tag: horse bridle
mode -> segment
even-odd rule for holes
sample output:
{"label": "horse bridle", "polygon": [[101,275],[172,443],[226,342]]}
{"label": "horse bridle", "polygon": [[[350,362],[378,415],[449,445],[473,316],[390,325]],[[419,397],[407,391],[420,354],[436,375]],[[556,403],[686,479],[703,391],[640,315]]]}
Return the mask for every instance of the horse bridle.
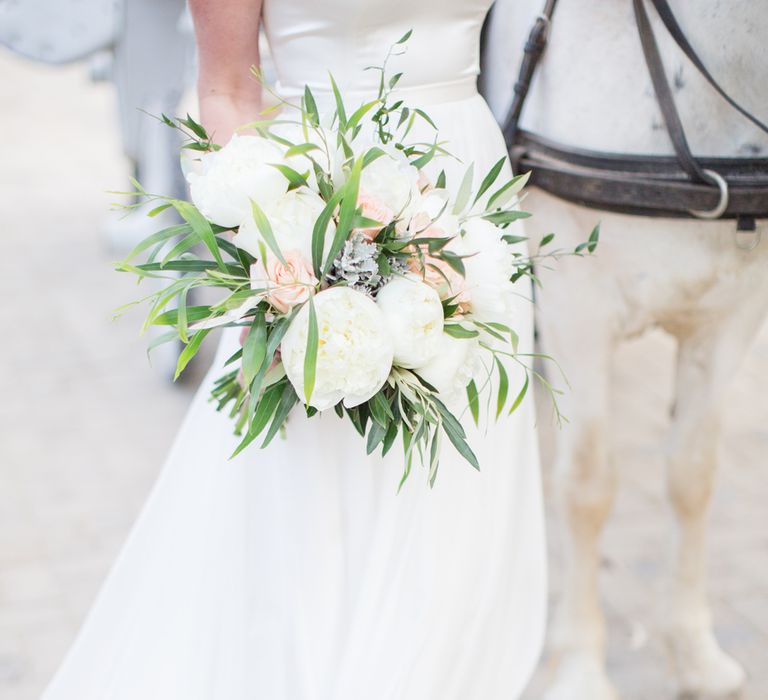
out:
{"label": "horse bridle", "polygon": [[[502,128],[515,172],[532,170],[531,183],[559,197],[590,207],[646,216],[693,217],[707,219],[736,218],[739,230],[755,231],[755,218],[768,218],[768,158],[703,158],[694,156],[691,152],[663,65],[645,6],[645,0],[633,0],[634,12],[644,56],[675,156],[644,156],[632,154],[604,153],[563,146],[517,127],[535,70],[545,49],[557,0],[547,0],[543,10],[537,18],[527,40],[511,106]],[[650,0],[670,35],[694,66],[725,101],[760,129],[768,133],[768,126],[746,110],[727,94],[711,75],[683,33],[666,0]]]}

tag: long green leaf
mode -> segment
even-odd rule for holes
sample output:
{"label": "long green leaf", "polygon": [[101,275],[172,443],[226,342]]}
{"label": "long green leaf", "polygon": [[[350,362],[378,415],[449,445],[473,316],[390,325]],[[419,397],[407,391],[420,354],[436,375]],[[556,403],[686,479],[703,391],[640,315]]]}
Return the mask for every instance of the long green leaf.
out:
{"label": "long green leaf", "polygon": [[249,396],[247,410],[247,414],[249,417],[249,423],[253,425],[254,416],[258,409],[259,403],[263,397],[262,392],[265,377],[266,377],[268,366],[265,362],[256,374],[254,378],[249,386],[248,391]]}
{"label": "long green leaf", "polygon": [[435,156],[438,150],[437,144],[433,144],[426,152],[411,162],[411,165],[419,169],[424,168]]}
{"label": "long green leaf", "polygon": [[329,76],[336,105],[337,116],[339,123],[339,127],[342,132],[346,131],[347,125],[347,119],[342,97],[341,93],[332,74],[329,72]]}
{"label": "long green leaf", "polygon": [[[211,315],[211,307],[207,306],[187,306],[186,311],[187,323],[192,323],[209,318]],[[152,325],[164,325],[177,326],[179,322],[178,316],[179,312],[178,309],[172,309],[157,316],[154,320]]]}
{"label": "long green leaf", "polygon": [[526,373],[524,384],[513,403],[508,413],[508,415],[512,414],[519,406],[523,400],[527,392],[529,385],[529,375]]}
{"label": "long green leaf", "polygon": [[284,423],[288,415],[299,400],[293,388],[290,384],[286,384],[281,396],[281,398],[273,417],[268,431],[261,445],[262,450],[268,445],[277,433]]}
{"label": "long green leaf", "polygon": [[574,253],[578,254],[579,253],[586,249],[590,254],[594,252],[597,247],[599,241],[600,227],[599,222],[591,231],[588,241],[583,242],[576,246]]}
{"label": "long green leaf", "polygon": [[297,189],[297,188],[308,185],[307,179],[308,171],[307,174],[302,174],[290,167],[282,164],[270,164],[275,168],[281,172],[285,176],[289,183],[289,190]]}
{"label": "long green leaf", "polygon": [[151,340],[148,344],[146,352],[149,357],[152,351],[161,345],[178,340],[178,333],[174,329],[160,334]]}
{"label": "long green leaf", "polygon": [[319,335],[317,317],[314,302],[314,298],[310,295],[309,304],[309,312],[307,342],[306,352],[304,364],[304,387],[305,403],[310,404],[312,393],[314,389],[316,378],[318,348],[319,344]]}
{"label": "long green leaf", "polygon": [[173,247],[163,258],[160,265],[163,265],[176,259],[185,252],[199,243],[200,239],[196,233],[192,232],[177,242]]}
{"label": "long green leaf", "polygon": [[460,434],[452,423],[445,421],[445,415],[442,425],[443,430],[446,434],[451,442],[460,454],[476,469],[480,469],[479,463],[476,456],[467,443],[464,436]]}
{"label": "long green leaf", "polygon": [[471,415],[476,425],[479,425],[479,396],[476,384],[474,380],[469,382],[466,388],[466,392]]}
{"label": "long green leaf", "polygon": [[193,230],[190,225],[185,223],[168,227],[157,232],[144,239],[133,248],[124,259],[124,261],[129,261],[152,246],[166,241],[175,237],[184,235],[189,233]]}
{"label": "long green leaf", "polygon": [[[164,263],[147,263],[138,265],[134,267],[129,267],[123,264],[118,268],[131,271],[150,272],[178,271],[181,272],[199,272],[217,269],[219,267],[215,262],[203,260],[189,260],[188,259]],[[224,266],[227,272],[234,275],[237,271],[237,268]]]}
{"label": "long green leaf", "polygon": [[482,218],[497,225],[504,225],[520,219],[528,218],[532,215],[530,213],[518,210],[503,210],[483,215]]}
{"label": "long green leaf", "polygon": [[449,410],[441,400],[434,396],[430,398],[434,403],[440,414],[444,424],[451,425],[455,432],[463,438],[466,437],[466,433],[460,423],[456,418]]}
{"label": "long green leaf", "polygon": [[404,463],[404,471],[398,486],[397,491],[398,495],[410,473],[412,466],[413,437],[409,430],[404,425],[402,433],[403,439]]}
{"label": "long green leaf", "polygon": [[312,240],[312,259],[314,272],[316,277],[320,279],[324,248],[324,244],[328,226],[337,206],[343,195],[343,188],[339,188],[333,195],[319,215],[313,227]]}
{"label": "long green leaf", "polygon": [[315,127],[319,126],[320,120],[319,112],[315,100],[309,87],[305,85],[304,96],[304,106],[311,125]]}
{"label": "long green leaf", "polygon": [[469,201],[474,175],[474,163],[471,163],[466,172],[459,187],[453,209],[453,214],[459,214],[462,212]]}
{"label": "long green leaf", "polygon": [[433,120],[431,119],[427,113],[422,110],[417,108],[418,109],[414,109],[414,112],[427,122],[433,129],[437,129],[437,127]]}
{"label": "long green leaf", "polygon": [[352,114],[347,122],[347,131],[354,129],[370,109],[379,103],[379,99],[377,99],[364,104],[360,107]]}
{"label": "long green leaf", "polygon": [[288,148],[285,153],[286,158],[302,155],[314,150],[320,150],[320,146],[316,144],[307,142],[305,143],[297,144]]}
{"label": "long green leaf", "polygon": [[238,455],[244,449],[263,431],[275,411],[283,391],[285,385],[280,382],[266,389],[263,395],[258,399],[248,432],[229,458],[231,459]]}
{"label": "long green leaf", "polygon": [[245,251],[237,247],[230,241],[218,235],[216,239],[220,249],[224,251],[233,258],[233,260],[242,266],[244,272],[249,270],[251,265],[255,260],[255,258]]}
{"label": "long green leaf", "polygon": [[189,343],[185,346],[178,359],[174,377],[174,381],[178,378],[191,360],[197,353],[202,342],[211,330],[209,329],[204,329],[196,332],[192,337]]}
{"label": "long green leaf", "polygon": [[[260,400],[255,403],[255,409],[251,421],[251,430],[257,434],[261,433],[268,423],[280,399],[285,388],[290,385],[286,378],[264,388],[263,393],[255,391],[256,387],[252,386],[250,390],[255,393],[260,393]],[[265,372],[260,372],[260,374],[265,374]]]}
{"label": "long green leaf", "polygon": [[[253,200],[251,200],[253,216],[256,224],[262,236],[269,247],[278,259],[284,264],[286,264],[285,259],[274,236],[271,225],[267,217],[259,205]],[[262,260],[262,265],[266,262]]]}
{"label": "long green leaf", "polygon": [[289,328],[292,317],[285,316],[280,318],[271,325],[267,347],[267,359],[271,362],[274,354],[282,339]]}
{"label": "long green leaf", "polygon": [[217,244],[215,234],[210,222],[190,203],[178,200],[172,200],[172,204],[179,214],[192,228],[206,246],[213,256],[220,268],[226,270],[226,267],[221,256],[219,248]]}
{"label": "long green leaf", "polygon": [[497,402],[496,419],[499,418],[506,402],[508,394],[509,384],[508,375],[501,360],[496,356],[495,359],[499,374],[499,385],[497,397]]}
{"label": "long green leaf", "polygon": [[185,343],[189,342],[187,330],[188,328],[187,311],[187,307],[186,298],[190,287],[186,286],[180,290],[178,297],[177,319],[179,338]]}
{"label": "long green leaf", "polygon": [[396,42],[396,45],[402,44],[408,41],[411,36],[414,30],[410,29]]}
{"label": "long green leaf", "polygon": [[431,488],[434,487],[438,471],[440,452],[440,432],[436,430],[432,433],[430,447],[429,476],[429,484]]}
{"label": "long green leaf", "polygon": [[264,312],[258,312],[254,318],[252,327],[246,337],[243,346],[242,367],[244,380],[246,385],[250,385],[256,375],[261,369],[266,359],[267,349],[267,325]]}
{"label": "long green leaf", "polygon": [[372,420],[368,435],[366,447],[366,453],[370,455],[385,438],[387,433],[387,427],[381,425],[375,421]]}
{"label": "long green leaf", "polygon": [[153,218],[157,216],[164,211],[168,209],[172,206],[170,203],[165,203],[155,207],[146,213],[148,217]]}
{"label": "long green leaf", "polygon": [[486,208],[491,209],[494,205],[498,206],[502,206],[521,190],[527,182],[531,173],[529,172],[518,175],[512,178],[495,192],[491,195]]}
{"label": "long green leaf", "polygon": [[379,391],[367,402],[370,410],[371,416],[375,422],[379,423],[382,427],[386,428],[389,423],[389,421],[394,419],[389,403],[381,391]]}
{"label": "long green leaf", "polygon": [[473,203],[477,203],[485,192],[494,184],[506,161],[506,156],[498,160],[484,178],[476,195]]}
{"label": "long green leaf", "polygon": [[391,420],[382,444],[382,456],[384,456],[388,453],[395,441],[398,431],[399,423],[395,420]]}
{"label": "long green leaf", "polygon": [[331,267],[336,256],[342,249],[350,234],[357,207],[357,201],[363,160],[359,157],[354,164],[349,178],[343,187],[343,195],[340,208],[338,225],[322,271],[323,277],[327,274]]}
{"label": "long green leaf", "polygon": [[470,339],[479,336],[479,331],[465,328],[457,323],[452,323],[450,324],[445,324],[443,329],[446,334],[458,339]]}

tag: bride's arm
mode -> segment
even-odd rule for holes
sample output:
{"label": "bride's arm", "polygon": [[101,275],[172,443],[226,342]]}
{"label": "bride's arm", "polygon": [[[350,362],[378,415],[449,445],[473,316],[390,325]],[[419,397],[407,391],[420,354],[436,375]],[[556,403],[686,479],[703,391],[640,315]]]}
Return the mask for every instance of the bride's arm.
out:
{"label": "bride's arm", "polygon": [[250,72],[250,66],[259,64],[258,39],[262,0],[188,0],[194,22],[199,61],[198,92],[201,121],[216,143],[223,144],[227,142],[236,128],[256,118],[261,108],[261,88]]}

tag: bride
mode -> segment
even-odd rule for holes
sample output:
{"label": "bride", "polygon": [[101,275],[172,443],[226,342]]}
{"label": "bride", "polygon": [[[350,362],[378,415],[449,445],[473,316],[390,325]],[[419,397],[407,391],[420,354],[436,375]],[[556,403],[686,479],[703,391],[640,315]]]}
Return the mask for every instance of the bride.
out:
{"label": "bride", "polygon": [[[396,493],[402,467],[400,454],[366,457],[352,425],[331,415],[306,420],[300,411],[292,413],[287,438],[228,460],[235,444],[230,422],[206,401],[211,384],[237,343],[237,328],[225,331],[217,358],[192,405],[154,489],[66,659],[44,695],[44,700],[512,700],[520,695],[536,663],[542,640],[546,600],[545,557],[534,409],[529,399],[517,411],[482,430],[466,425],[468,438],[482,464],[478,473],[447,446],[434,490],[429,488],[423,471],[415,470],[400,493]],[[406,50],[390,59],[391,72],[405,72],[397,90],[409,103],[427,109],[452,153],[484,172],[505,153],[503,139],[484,101],[476,92],[480,30],[491,0],[264,0],[190,0],[199,50],[199,96],[202,121],[217,142],[224,143],[238,126],[254,119],[262,107],[259,85],[249,76],[249,66],[259,63],[257,34],[263,21],[277,70],[280,93],[292,100],[309,84],[319,102],[331,103],[326,89],[330,70],[347,98],[362,101],[376,93],[378,74],[364,68],[380,64],[390,46],[412,28]],[[532,309],[527,279],[523,277],[513,326],[519,331],[521,352],[532,348]]]}

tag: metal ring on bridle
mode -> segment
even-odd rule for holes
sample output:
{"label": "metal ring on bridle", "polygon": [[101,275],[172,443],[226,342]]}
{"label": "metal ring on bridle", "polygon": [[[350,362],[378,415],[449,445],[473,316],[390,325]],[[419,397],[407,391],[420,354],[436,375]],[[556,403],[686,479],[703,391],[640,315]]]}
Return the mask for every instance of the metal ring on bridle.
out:
{"label": "metal ring on bridle", "polygon": [[715,171],[710,169],[704,169],[703,172],[712,179],[713,183],[717,185],[719,189],[720,198],[718,203],[712,210],[688,210],[692,215],[698,218],[707,219],[717,219],[721,217],[728,207],[729,199],[729,187],[725,178]]}
{"label": "metal ring on bridle", "polygon": [[[757,248],[757,246],[761,243],[762,237],[762,231],[758,228],[753,231],[748,231],[744,232],[738,230],[734,231],[734,240],[737,248],[746,252],[750,252]],[[747,235],[751,235],[749,242],[744,242],[743,238]]]}

